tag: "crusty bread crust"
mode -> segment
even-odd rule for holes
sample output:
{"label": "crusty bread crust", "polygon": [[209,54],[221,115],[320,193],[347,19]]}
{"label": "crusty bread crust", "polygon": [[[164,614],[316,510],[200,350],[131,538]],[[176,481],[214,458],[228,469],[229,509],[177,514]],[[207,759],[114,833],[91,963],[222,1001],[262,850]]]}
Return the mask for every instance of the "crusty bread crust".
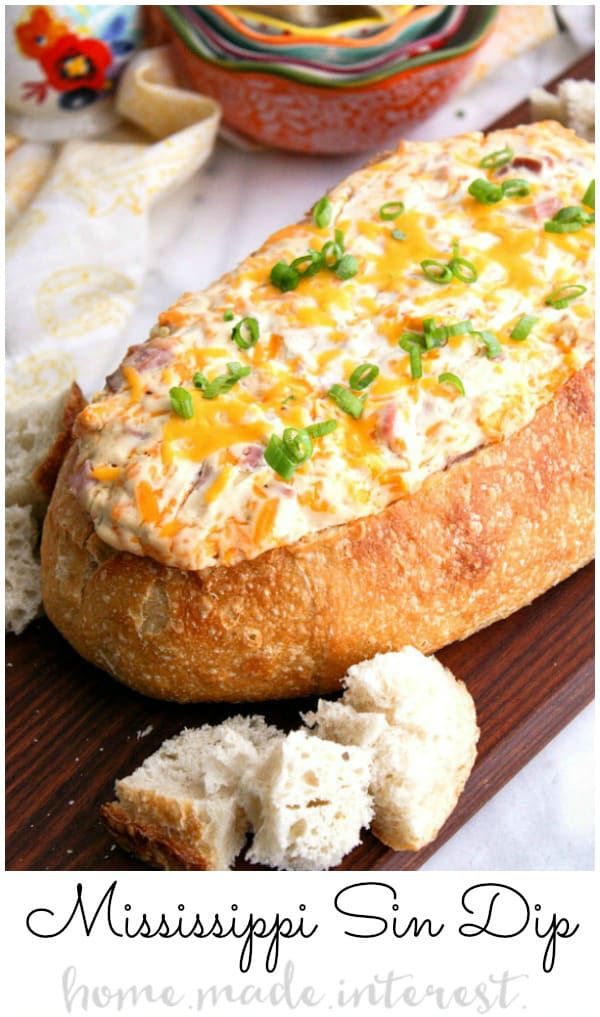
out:
{"label": "crusty bread crust", "polygon": [[47,615],[83,657],[144,694],[179,701],[246,701],[330,693],[352,663],[411,643],[426,654],[513,613],[593,558],[594,468],[594,368],[591,364],[571,377],[527,426],[504,441],[485,446],[427,479],[417,492],[390,505],[381,513],[323,531],[238,564],[187,572],[163,566],[153,560],[115,551],[99,540],[89,519],[68,487],[77,447],[73,447],[63,465],[45,522],[42,545],[42,593]]}
{"label": "crusty bread crust", "polygon": [[51,497],[62,463],[73,439],[73,425],[76,417],[86,404],[83,394],[77,383],[73,382],[65,400],[59,427],[52,444],[47,453],[45,458],[36,468],[32,476],[32,480],[48,499]]}
{"label": "crusty bread crust", "polygon": [[203,855],[194,851],[189,840],[177,839],[167,834],[161,827],[133,820],[117,801],[101,805],[101,814],[116,843],[125,850],[156,868],[171,870],[206,870],[213,867]]}

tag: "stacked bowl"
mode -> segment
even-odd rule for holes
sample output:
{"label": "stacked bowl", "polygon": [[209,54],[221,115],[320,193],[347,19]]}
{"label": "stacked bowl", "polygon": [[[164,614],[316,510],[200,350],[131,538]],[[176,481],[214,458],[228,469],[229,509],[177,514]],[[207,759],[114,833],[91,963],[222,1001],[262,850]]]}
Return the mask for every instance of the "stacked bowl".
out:
{"label": "stacked bowl", "polygon": [[153,8],[153,23],[161,22],[162,33],[171,41],[176,71],[182,84],[216,98],[223,107],[225,123],[246,137],[264,144],[307,153],[340,154],[371,149],[398,137],[404,127],[426,118],[446,100],[464,77],[477,52],[494,26],[498,6],[467,5],[373,6],[364,5],[334,6],[315,5],[242,7],[178,5]]}

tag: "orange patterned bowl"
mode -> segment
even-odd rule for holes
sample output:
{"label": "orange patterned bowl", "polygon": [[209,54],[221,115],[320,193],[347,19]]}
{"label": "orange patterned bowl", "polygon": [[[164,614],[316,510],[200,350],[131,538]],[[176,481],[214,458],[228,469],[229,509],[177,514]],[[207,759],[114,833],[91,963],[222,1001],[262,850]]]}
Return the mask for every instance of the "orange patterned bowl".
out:
{"label": "orange patterned bowl", "polygon": [[484,44],[494,24],[498,7],[478,5],[471,7],[458,41],[423,57],[415,57],[404,70],[380,80],[343,88],[309,84],[276,73],[224,67],[201,57],[190,50],[165,19],[164,28],[171,42],[174,67],[183,85],[217,99],[222,104],[225,122],[246,137],[266,145],[309,154],[348,154],[383,146],[396,139],[403,129],[428,117],[446,101],[464,78],[480,47]]}

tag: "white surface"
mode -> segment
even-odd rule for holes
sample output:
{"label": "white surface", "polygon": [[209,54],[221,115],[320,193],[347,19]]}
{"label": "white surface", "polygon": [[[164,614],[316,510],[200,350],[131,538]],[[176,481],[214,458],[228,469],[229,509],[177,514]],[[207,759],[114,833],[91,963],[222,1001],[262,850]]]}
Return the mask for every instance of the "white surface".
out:
{"label": "white surface", "polygon": [[[151,226],[151,264],[139,306],[122,344],[144,340],[157,315],[186,290],[202,288],[234,265],[263,241],[268,233],[302,215],[326,189],[365,161],[365,156],[338,158],[301,157],[278,152],[245,153],[220,143],[209,167],[156,211]],[[593,867],[592,714],[589,709],[570,725],[427,864],[428,869],[579,869]],[[434,138],[473,129],[481,129],[523,99],[532,87],[552,79],[589,47],[562,36],[509,64],[468,94],[455,99],[406,137]],[[570,7],[568,16],[579,25],[579,38],[591,42],[590,9]]]}

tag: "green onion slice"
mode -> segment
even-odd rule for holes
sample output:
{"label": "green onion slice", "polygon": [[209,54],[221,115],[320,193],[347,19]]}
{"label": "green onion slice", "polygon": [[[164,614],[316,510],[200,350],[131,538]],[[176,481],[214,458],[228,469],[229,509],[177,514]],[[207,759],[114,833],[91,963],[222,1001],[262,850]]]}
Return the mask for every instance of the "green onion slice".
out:
{"label": "green onion slice", "polygon": [[270,274],[270,282],[284,293],[293,290],[297,287],[300,277],[296,269],[281,260],[272,267]]}
{"label": "green onion slice", "polygon": [[343,254],[335,267],[335,274],[342,280],[346,280],[351,278],[357,274],[359,268],[358,261],[354,255],[350,254]]}
{"label": "green onion slice", "polygon": [[420,346],[414,345],[410,349],[409,353],[411,377],[416,380],[422,377],[422,354]]}
{"label": "green onion slice", "polygon": [[233,311],[228,309],[224,312],[223,316],[223,320],[227,322],[232,320],[234,319],[234,315]]}
{"label": "green onion slice", "polygon": [[515,325],[510,334],[511,338],[518,341],[523,341],[528,337],[538,319],[536,316],[530,315],[523,315]]}
{"label": "green onion slice", "polygon": [[351,389],[358,390],[364,390],[376,379],[379,374],[379,369],[375,364],[366,363],[356,367],[350,376],[349,383]]}
{"label": "green onion slice", "polygon": [[583,204],[590,208],[595,209],[595,180],[592,180],[588,186],[584,195],[582,199]]}
{"label": "green onion slice", "polygon": [[327,196],[324,196],[316,203],[313,209],[313,222],[320,228],[325,228],[330,224],[332,216],[332,206]]}
{"label": "green onion slice", "polygon": [[453,386],[463,397],[465,394],[464,386],[460,378],[456,375],[450,372],[441,373],[438,378],[439,383]]}
{"label": "green onion slice", "polygon": [[508,197],[512,196],[516,197],[527,196],[530,192],[530,186],[527,181],[519,178],[513,178],[503,182],[501,186],[502,190],[503,196]]}
{"label": "green onion slice", "polygon": [[341,409],[355,419],[359,419],[362,415],[364,408],[364,404],[362,399],[355,396],[350,390],[339,384],[334,384],[329,390],[327,394]]}
{"label": "green onion slice", "polygon": [[482,158],[479,164],[480,167],[486,169],[497,169],[509,163],[514,158],[514,152],[510,147],[506,146],[504,148],[495,151]]}
{"label": "green onion slice", "polygon": [[285,428],[282,439],[284,451],[288,458],[298,466],[312,456],[313,448],[310,436],[305,429]]}
{"label": "green onion slice", "polygon": [[453,277],[453,272],[449,266],[433,259],[426,259],[420,262],[421,267],[424,274],[427,279],[438,284],[442,284],[450,282]]}
{"label": "green onion slice", "polygon": [[553,221],[560,222],[579,222],[587,221],[588,215],[581,206],[567,206],[560,209],[553,217]]}
{"label": "green onion slice", "polygon": [[402,334],[398,342],[399,346],[406,352],[409,352],[415,346],[424,348],[426,344],[424,336],[417,332],[411,331],[404,331]]}
{"label": "green onion slice", "polygon": [[327,419],[329,420],[317,422],[306,427],[305,429],[310,437],[316,439],[324,436],[336,430],[338,423],[336,420],[332,419]]}
{"label": "green onion slice", "polygon": [[379,215],[382,220],[387,221],[394,220],[404,213],[405,209],[405,204],[401,201],[390,201],[382,205],[379,210]]}
{"label": "green onion slice", "polygon": [[312,276],[319,272],[323,265],[323,257],[321,253],[311,248],[307,253],[293,260],[290,267],[296,271],[302,277],[307,277]]}
{"label": "green onion slice", "polygon": [[491,332],[485,330],[474,333],[480,337],[485,346],[486,356],[490,359],[496,359],[502,355],[502,347],[495,335]]}
{"label": "green onion slice", "polygon": [[334,238],[335,242],[339,247],[342,252],[344,251],[344,233],[342,229],[336,228],[334,231]]}
{"label": "green onion slice", "polygon": [[478,277],[478,272],[473,263],[465,258],[459,257],[453,257],[448,266],[454,276],[466,284],[470,284],[476,281]]}
{"label": "green onion slice", "polygon": [[403,241],[407,239],[407,234],[401,230],[397,229],[393,229],[391,233],[392,239],[399,241]]}
{"label": "green onion slice", "polygon": [[243,317],[234,327],[231,334],[231,338],[235,342],[239,349],[247,350],[256,345],[259,337],[259,328],[258,321],[252,317]]}
{"label": "green onion slice", "polygon": [[192,381],[194,386],[199,389],[204,390],[209,383],[205,375],[201,372],[196,372],[193,377]]}
{"label": "green onion slice", "polygon": [[564,284],[553,291],[549,294],[544,303],[557,309],[563,309],[569,305],[575,299],[587,291],[587,287],[581,284]]}
{"label": "green onion slice", "polygon": [[582,223],[580,221],[558,222],[553,220],[544,222],[544,232],[559,234],[579,232],[582,227]]}
{"label": "green onion slice", "polygon": [[295,471],[297,464],[288,456],[283,444],[283,440],[276,435],[272,435],[269,440],[264,452],[264,458],[268,465],[285,480],[290,480]]}
{"label": "green onion slice", "polygon": [[176,414],[185,419],[191,419],[194,415],[194,407],[192,398],[190,392],[182,387],[176,386],[169,389],[169,396],[171,408]]}
{"label": "green onion slice", "polygon": [[336,241],[328,241],[323,246],[320,253],[323,260],[324,267],[331,269],[335,269],[343,255],[343,249]]}
{"label": "green onion slice", "polygon": [[[204,379],[206,383],[202,386],[203,392],[203,398],[208,399],[213,399],[227,392],[242,378],[248,376],[251,372],[250,367],[244,366],[237,362],[227,363],[228,374],[219,376],[209,382]],[[194,377],[194,384],[196,384],[196,374]]]}
{"label": "green onion slice", "polygon": [[484,204],[493,204],[501,201],[503,196],[503,191],[502,187],[491,183],[485,179],[481,178],[477,178],[476,180],[472,181],[468,188],[468,193],[478,201]]}

